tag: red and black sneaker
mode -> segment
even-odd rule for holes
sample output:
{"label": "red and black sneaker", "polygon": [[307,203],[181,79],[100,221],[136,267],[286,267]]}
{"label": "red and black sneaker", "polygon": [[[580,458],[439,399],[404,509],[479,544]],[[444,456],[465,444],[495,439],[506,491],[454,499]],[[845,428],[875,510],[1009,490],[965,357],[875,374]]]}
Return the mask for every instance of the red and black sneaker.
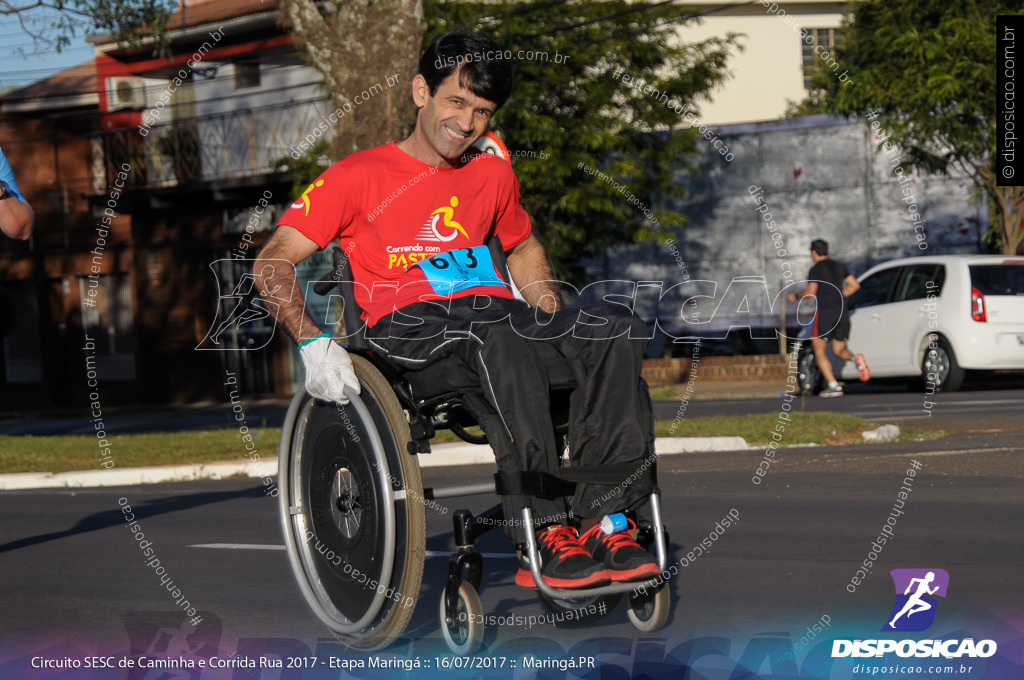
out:
{"label": "red and black sneaker", "polygon": [[[537,531],[538,550],[541,560],[541,574],[546,584],[551,587],[570,589],[592,587],[607,584],[610,580],[609,573],[602,564],[594,559],[582,546],[574,528],[563,525],[552,525]],[[521,555],[520,568],[515,579],[516,585],[535,588],[536,584],[529,568],[527,555]]]}
{"label": "red and black sneaker", "polygon": [[629,519],[627,529],[611,534],[605,534],[598,523],[579,538],[585,549],[597,560],[602,562],[607,569],[613,582],[635,581],[653,577],[660,573],[655,557],[635,542],[636,523]]}

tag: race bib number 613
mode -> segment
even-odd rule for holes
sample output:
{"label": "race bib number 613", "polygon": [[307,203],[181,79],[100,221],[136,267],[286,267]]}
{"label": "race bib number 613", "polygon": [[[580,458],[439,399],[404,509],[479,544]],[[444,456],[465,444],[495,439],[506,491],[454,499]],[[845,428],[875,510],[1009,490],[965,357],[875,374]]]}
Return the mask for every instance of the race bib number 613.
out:
{"label": "race bib number 613", "polygon": [[506,282],[499,275],[487,246],[478,246],[470,248],[458,249],[439,253],[418,262],[413,266],[421,269],[436,294],[446,296],[472,288],[487,286],[507,286]]}

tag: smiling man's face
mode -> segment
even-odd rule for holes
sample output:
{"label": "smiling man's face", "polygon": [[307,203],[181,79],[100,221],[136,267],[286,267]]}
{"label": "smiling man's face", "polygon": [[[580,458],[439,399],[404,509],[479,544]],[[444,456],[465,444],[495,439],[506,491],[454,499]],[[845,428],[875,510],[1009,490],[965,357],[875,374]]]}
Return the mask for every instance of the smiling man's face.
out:
{"label": "smiling man's face", "polygon": [[[434,95],[430,95],[429,87],[422,75],[417,75],[413,82],[413,94],[416,105],[421,109],[417,119],[418,147],[415,155],[425,162],[437,165],[459,165],[459,159],[486,130],[491,118],[497,109],[496,103],[478,96],[458,83],[458,69],[443,80]],[[424,154],[434,158],[424,158]]]}

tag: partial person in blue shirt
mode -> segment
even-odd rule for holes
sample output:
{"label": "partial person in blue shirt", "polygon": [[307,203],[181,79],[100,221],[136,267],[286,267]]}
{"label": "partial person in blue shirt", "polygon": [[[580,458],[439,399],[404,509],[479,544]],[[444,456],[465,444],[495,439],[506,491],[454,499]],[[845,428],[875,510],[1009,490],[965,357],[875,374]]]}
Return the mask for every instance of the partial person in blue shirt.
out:
{"label": "partial person in blue shirt", "polygon": [[12,238],[20,240],[26,240],[31,236],[34,219],[34,212],[18,186],[12,169],[1,148],[0,151],[0,231]]}

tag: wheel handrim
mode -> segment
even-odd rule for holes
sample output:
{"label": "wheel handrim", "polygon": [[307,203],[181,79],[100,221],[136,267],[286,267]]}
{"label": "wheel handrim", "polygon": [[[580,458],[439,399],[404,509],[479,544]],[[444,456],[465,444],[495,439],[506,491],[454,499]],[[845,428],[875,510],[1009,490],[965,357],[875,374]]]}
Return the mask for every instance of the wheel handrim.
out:
{"label": "wheel handrim", "polygon": [[[344,554],[349,541],[358,541],[367,529],[368,490],[372,489],[364,475],[356,471],[352,455],[343,450],[333,458],[313,445],[313,452],[304,457],[286,455],[286,441],[299,451],[304,444],[305,429],[292,426],[309,418],[316,403],[300,390],[292,404],[306,398],[296,419],[287,419],[286,431],[282,433],[281,475],[287,474],[287,493],[282,495],[285,536],[294,570],[307,576],[297,582],[310,607],[320,620],[336,633],[358,637],[372,635],[371,625],[384,608],[384,589],[376,588],[361,616],[348,616],[336,606],[328,589],[332,580],[340,579],[346,563],[331,565],[332,569],[325,569],[326,554],[308,536],[317,536],[317,529],[338,543],[337,555]],[[366,475],[377,474],[381,495],[372,502],[381,525],[379,567],[373,575],[379,583],[389,584],[394,563],[396,521],[393,491],[385,469],[370,470],[367,464]],[[360,513],[357,519],[351,516],[352,507],[340,508],[337,504],[346,488],[349,494],[346,501],[351,502],[355,496],[352,490],[358,490]],[[373,428],[364,428],[361,434],[367,438],[367,444],[381,452],[380,459],[384,459],[382,442]],[[351,403],[365,424],[373,420],[357,396]],[[346,531],[334,519],[339,515],[348,521]],[[316,479],[330,480],[326,489],[317,485]],[[328,429],[321,430],[319,439],[332,437]],[[308,504],[304,507],[297,501],[304,497]]]}

